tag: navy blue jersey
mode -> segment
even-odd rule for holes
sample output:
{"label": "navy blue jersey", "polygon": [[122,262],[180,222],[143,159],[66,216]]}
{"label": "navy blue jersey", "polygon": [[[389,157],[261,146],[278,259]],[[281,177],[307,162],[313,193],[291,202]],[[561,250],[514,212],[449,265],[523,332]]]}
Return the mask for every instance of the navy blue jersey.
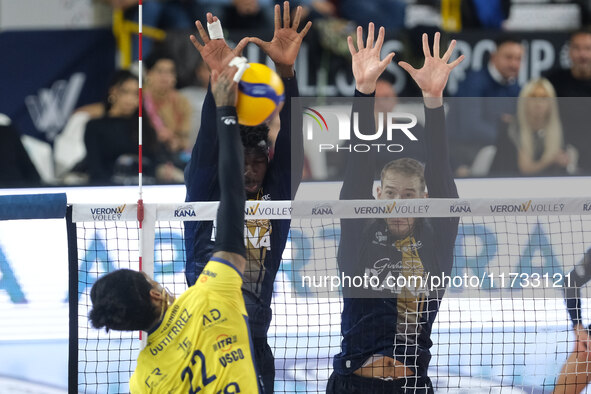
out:
{"label": "navy blue jersey", "polygon": [[[286,243],[290,225],[290,220],[247,220],[245,228],[245,241],[247,248],[247,261],[242,289],[248,313],[252,337],[265,338],[272,316],[270,305],[274,282]],[[290,200],[295,192],[300,181],[303,155],[303,133],[296,133],[293,137],[293,145],[290,125],[291,111],[290,98],[299,96],[296,78],[287,78],[283,80],[285,88],[286,102],[280,114],[281,127],[277,138],[273,157],[269,164],[258,199],[265,200]],[[218,142],[215,117],[216,111],[214,97],[209,89],[203,105],[200,130],[192,154],[190,162],[185,170],[185,181],[187,190],[186,201],[218,201],[220,197],[218,174]],[[185,221],[186,268],[185,273],[188,284],[193,285],[212,255],[214,246],[213,221]],[[292,175],[292,153],[295,168],[301,169]]]}
{"label": "navy blue jersey", "polygon": [[[343,338],[341,352],[334,357],[334,368],[337,373],[347,375],[358,369],[373,355],[389,356],[398,360],[414,371],[416,376],[426,376],[432,342],[430,338],[431,329],[440,305],[441,291],[435,296],[427,291],[411,292],[405,288],[396,290],[383,288],[368,289],[369,298],[344,297],[341,328]],[[352,276],[366,273],[378,277],[381,284],[388,276],[433,275],[450,274],[453,260],[453,250],[459,222],[458,218],[416,219],[411,235],[403,239],[398,239],[390,232],[384,219],[341,219],[341,236],[338,254],[339,268]],[[458,198],[457,191],[449,162],[443,107],[435,109],[425,108],[426,121],[423,142],[425,146],[425,181],[430,198]],[[345,177],[341,192],[341,199],[372,199],[376,157],[370,153],[358,154],[349,154]],[[367,108],[359,108],[357,101],[354,105],[354,112],[369,111],[373,115],[373,103]],[[357,91],[355,96],[364,96]],[[372,119],[369,127],[374,127]]]}
{"label": "navy blue jersey", "polygon": [[[582,323],[581,286],[582,288],[591,278],[591,247],[585,253],[583,258],[568,275],[569,279],[564,281],[566,305],[567,305],[567,309],[574,327],[575,326]],[[591,324],[589,328],[591,331]]]}

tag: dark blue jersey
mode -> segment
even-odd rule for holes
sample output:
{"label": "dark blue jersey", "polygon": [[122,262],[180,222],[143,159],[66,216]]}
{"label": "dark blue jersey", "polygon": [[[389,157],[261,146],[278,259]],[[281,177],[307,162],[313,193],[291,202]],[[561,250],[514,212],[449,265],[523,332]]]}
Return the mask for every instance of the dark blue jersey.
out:
{"label": "dark blue jersey", "polygon": [[[265,338],[271,319],[271,302],[273,285],[287,240],[290,224],[290,220],[247,220],[245,228],[245,241],[247,248],[247,264],[244,274],[243,290],[252,336],[260,338]],[[295,78],[283,79],[286,99],[285,104],[280,114],[280,131],[277,138],[273,157],[269,164],[258,199],[265,200],[290,200],[294,194],[301,179],[301,173],[303,153],[303,135],[300,131],[293,136],[293,145],[290,125],[291,117],[291,97],[298,97],[297,82]],[[209,89],[203,105],[200,130],[192,153],[191,160],[185,171],[185,181],[187,190],[186,201],[218,201],[220,196],[218,176],[218,143],[215,118],[216,111],[214,99]],[[188,284],[192,285],[210,259],[214,246],[213,221],[185,221],[186,266],[185,273]],[[292,158],[294,171],[292,175]]]}
{"label": "dark blue jersey", "polygon": [[[566,305],[567,305],[567,309],[574,327],[575,326],[582,323],[581,289],[591,278],[591,248],[586,251],[583,258],[568,275],[569,279],[564,281]],[[589,328],[591,331],[591,324]]]}
{"label": "dark blue jersey", "polygon": [[[343,338],[341,352],[334,357],[334,368],[337,373],[347,375],[358,369],[373,355],[389,356],[398,360],[413,370],[416,376],[426,376],[432,342],[430,338],[432,326],[439,308],[442,292],[436,296],[431,292],[420,290],[413,292],[405,288],[391,288],[379,285],[376,289],[370,287],[363,295],[368,298],[356,298],[344,296],[341,329]],[[459,222],[458,218],[417,219],[410,235],[402,240],[391,234],[384,219],[341,219],[341,236],[338,254],[339,269],[350,275],[378,276],[380,284],[386,284],[386,278],[413,275],[417,276],[450,274],[453,260],[453,250]],[[426,122],[423,140],[426,155],[425,178],[429,198],[457,198],[458,196],[449,161],[443,108],[431,109],[425,108]],[[340,199],[372,199],[376,157],[370,153],[350,154]],[[373,115],[373,103],[369,104],[354,103],[354,112],[368,111]],[[374,127],[372,115],[370,120],[366,125]],[[357,91],[355,96],[364,96]]]}

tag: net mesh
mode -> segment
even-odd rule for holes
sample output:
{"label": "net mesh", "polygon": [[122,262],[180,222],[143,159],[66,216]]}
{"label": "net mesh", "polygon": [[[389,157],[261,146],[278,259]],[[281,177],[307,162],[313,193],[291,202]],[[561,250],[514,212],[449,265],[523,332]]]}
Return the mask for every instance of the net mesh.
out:
{"label": "net mesh", "polygon": [[[431,338],[433,343],[429,374],[436,391],[458,391],[466,389],[478,392],[544,392],[553,389],[561,367],[575,343],[564,300],[563,283],[591,245],[591,215],[566,213],[557,215],[493,216],[467,214],[461,217],[454,250],[454,262],[448,286],[432,329]],[[275,393],[325,393],[328,378],[333,371],[333,357],[341,351],[341,314],[343,302],[340,292],[330,288],[330,283],[320,286],[308,277],[339,277],[336,260],[340,234],[340,218],[294,218],[283,259],[274,284],[273,319],[268,335],[276,366]],[[79,392],[125,392],[140,347],[139,334],[97,331],[89,327],[87,317],[90,307],[89,291],[96,277],[118,268],[138,268],[138,228],[135,222],[78,221],[79,295]],[[185,291],[183,226],[180,220],[157,220],[154,226],[154,278],[178,296]],[[497,202],[484,202],[485,206],[493,206]]]}

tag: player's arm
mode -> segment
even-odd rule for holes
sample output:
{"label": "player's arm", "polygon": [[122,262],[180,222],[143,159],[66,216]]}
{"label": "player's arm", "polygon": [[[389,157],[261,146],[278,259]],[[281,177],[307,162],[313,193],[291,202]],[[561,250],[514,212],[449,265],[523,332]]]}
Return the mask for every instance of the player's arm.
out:
{"label": "player's arm", "polygon": [[275,19],[274,35],[271,41],[266,42],[254,36],[248,40],[260,47],[275,64],[275,69],[282,79],[284,84],[286,100],[280,114],[280,129],[275,146],[275,152],[273,160],[273,164],[281,174],[279,179],[291,180],[290,189],[291,198],[293,198],[301,180],[304,153],[303,148],[303,133],[299,132],[291,136],[291,97],[298,97],[299,93],[295,74],[294,65],[303,39],[313,23],[309,21],[298,34],[298,30],[301,20],[302,7],[297,6],[292,23],[290,15],[289,2],[285,1],[283,5],[283,17],[280,5],[275,5],[274,11]]}
{"label": "player's arm", "polygon": [[[377,39],[374,45],[374,24],[370,23],[368,29],[368,35],[366,43],[363,42],[363,28],[359,25],[356,32],[357,44],[356,50],[352,37],[348,37],[348,44],[352,59],[352,69],[356,84],[355,97],[368,99],[354,99],[352,112],[359,114],[359,122],[361,130],[375,131],[374,106],[374,97],[378,79],[392,59],[395,53],[388,54],[384,59],[380,61],[380,55],[385,33],[384,27],[380,27]],[[376,161],[375,153],[355,152],[348,155],[344,180],[340,195],[340,199],[371,199]],[[360,142],[352,131],[351,144]]]}
{"label": "player's arm", "polygon": [[449,64],[456,42],[452,40],[446,52],[440,57],[440,33],[436,32],[434,37],[433,54],[429,47],[427,34],[423,34],[422,42],[425,61],[422,68],[416,69],[406,62],[399,62],[400,66],[407,71],[422,91],[425,107],[425,129],[427,158],[425,168],[425,176],[429,197],[434,198],[457,198],[458,194],[450,164],[446,131],[445,126],[445,116],[443,106],[443,94],[450,72],[464,59],[463,55]]}
{"label": "player's arm", "polygon": [[234,67],[227,66],[220,72],[212,70],[212,92],[216,105],[216,116],[219,144],[218,174],[220,189],[220,203],[217,215],[218,226],[213,257],[222,259],[234,265],[240,273],[244,272],[246,251],[243,239],[245,214],[244,209],[245,198],[244,185],[244,155],[239,131],[236,111],[237,89],[237,83],[233,79],[238,69]]}
{"label": "player's arm", "polygon": [[[203,104],[200,128],[196,142],[193,148],[190,162],[186,170],[185,178],[187,189],[187,201],[194,201],[207,200],[211,189],[211,183],[215,177],[218,160],[218,136],[216,130],[216,106],[210,85]],[[234,50],[230,49],[223,37],[218,34],[221,29],[221,23],[218,18],[208,12],[207,17],[208,25],[212,25],[211,30],[213,36],[206,32],[200,21],[195,22],[198,32],[203,44],[199,41],[195,35],[191,35],[190,39],[195,47],[202,57],[211,72],[215,71],[220,73],[224,65],[223,61],[232,55],[238,56],[248,43],[247,37],[240,41]]]}
{"label": "player's arm", "polygon": [[581,293],[580,289],[591,279],[591,249],[588,249],[583,258],[568,275],[569,279],[564,281],[565,291],[565,299],[568,313],[573,324],[577,339],[576,350],[580,351],[585,350],[591,350],[587,348],[586,340],[581,339],[587,339],[588,335],[587,331],[582,323]]}

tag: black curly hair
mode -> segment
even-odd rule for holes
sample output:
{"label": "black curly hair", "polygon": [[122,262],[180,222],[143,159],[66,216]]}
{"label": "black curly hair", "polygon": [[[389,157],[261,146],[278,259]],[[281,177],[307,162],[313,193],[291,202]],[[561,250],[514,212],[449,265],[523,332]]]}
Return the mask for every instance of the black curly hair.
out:
{"label": "black curly hair", "polygon": [[260,155],[268,158],[270,144],[268,139],[269,129],[267,125],[263,124],[255,126],[247,126],[239,125],[245,156],[252,153]]}
{"label": "black curly hair", "polygon": [[127,269],[119,269],[98,279],[92,287],[90,295],[93,307],[89,314],[90,321],[95,328],[105,327],[107,333],[110,329],[124,331],[147,330],[154,325],[159,316],[159,310],[151,303],[150,292],[152,285],[142,273]]}
{"label": "black curly hair", "polygon": [[269,127],[263,123],[257,126],[248,126],[240,125],[240,136],[242,139],[242,146],[244,146],[244,155],[253,154],[269,157]]}

